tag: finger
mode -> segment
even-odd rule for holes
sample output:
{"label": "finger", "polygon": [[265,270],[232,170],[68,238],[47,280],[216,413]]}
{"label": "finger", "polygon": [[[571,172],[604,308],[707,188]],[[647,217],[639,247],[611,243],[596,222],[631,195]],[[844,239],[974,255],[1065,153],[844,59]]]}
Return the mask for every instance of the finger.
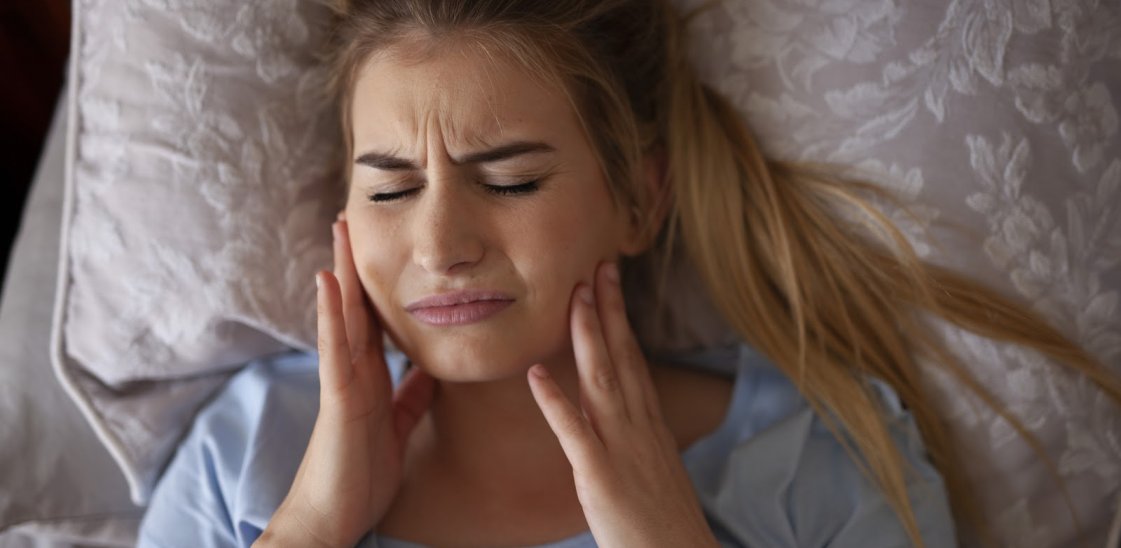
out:
{"label": "finger", "polygon": [[371,314],[354,265],[348,230],[347,221],[338,221],[332,225],[335,265],[334,272],[341,288],[343,315],[350,344],[352,357],[363,355],[368,349],[367,345],[371,338],[370,330],[372,323],[370,319]]}
{"label": "finger", "polygon": [[603,324],[603,333],[610,361],[615,365],[621,389],[631,417],[647,416],[660,419],[660,409],[646,360],[630,326],[626,313],[626,308],[619,277],[618,266],[611,261],[599,266],[596,275],[596,298],[599,315]]}
{"label": "finger", "polygon": [[435,390],[435,379],[419,368],[414,368],[407,372],[393,396],[394,418],[394,426],[399,440],[405,440],[430,406]]}
{"label": "finger", "polygon": [[567,458],[574,469],[586,472],[597,470],[604,451],[603,444],[588,421],[564,394],[543,365],[537,364],[530,368],[528,374],[529,382],[534,399],[545,417],[551,429],[557,437]]}
{"label": "finger", "polygon": [[602,434],[602,429],[606,423],[624,421],[628,420],[626,404],[615,367],[610,358],[602,332],[602,326],[598,317],[592,288],[582,283],[577,286],[573,298],[571,324],[574,351],[580,384],[580,390],[582,405],[592,422],[593,427]]}
{"label": "finger", "polygon": [[353,367],[341,307],[340,288],[334,275],[325,271],[321,271],[316,274],[317,292],[317,339],[319,355],[319,374],[321,389],[327,394],[335,394],[343,390],[350,382],[353,376]]}

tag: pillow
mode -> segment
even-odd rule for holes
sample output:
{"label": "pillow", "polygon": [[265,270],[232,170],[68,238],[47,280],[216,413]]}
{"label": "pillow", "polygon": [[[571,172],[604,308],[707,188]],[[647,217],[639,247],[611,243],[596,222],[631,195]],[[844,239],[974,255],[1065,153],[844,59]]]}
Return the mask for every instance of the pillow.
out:
{"label": "pillow", "polygon": [[135,545],[136,532],[143,510],[130,502],[127,486],[115,463],[53,375],[48,350],[55,276],[58,263],[58,239],[63,197],[63,159],[67,126],[65,100],[60,100],[22,215],[20,229],[9,258],[0,305],[0,487],[0,547],[32,546],[29,536],[43,541],[33,546],[47,546],[46,539],[124,546]]}
{"label": "pillow", "polygon": [[328,9],[316,1],[222,2],[203,0],[97,0],[75,3],[71,113],[74,123],[67,155],[68,173],[52,348],[58,375],[127,476],[133,501],[142,505],[195,411],[239,365],[251,359],[291,348],[315,348],[314,272],[331,264],[329,227],[342,193],[331,168],[340,143],[318,58]]}
{"label": "pillow", "polygon": [[[694,50],[706,79],[736,102],[771,156],[854,165],[919,203],[920,222],[903,224],[926,259],[973,276],[1030,305],[1121,375],[1121,145],[1117,113],[1121,90],[1121,8],[1079,3],[899,2],[888,0],[794,1],[790,0],[725,1],[698,19],[693,28]],[[1071,518],[1062,492],[1033,451],[1016,437],[1009,426],[978,403],[961,397],[962,389],[945,379],[933,378],[956,439],[968,451],[974,488],[1002,546],[1102,546],[1121,491],[1121,412],[1103,394],[1032,352],[973,336],[934,321],[963,361],[1041,440],[1064,479],[1084,530],[1080,533]],[[942,228],[941,223],[958,225],[962,230]]]}
{"label": "pillow", "polygon": [[[311,272],[329,265],[329,152],[337,143],[314,91],[321,77],[308,53],[322,36],[313,2],[227,5],[213,0],[93,0],[76,7],[78,35],[74,141],[54,349],[58,371],[130,478],[134,500],[143,500],[193,413],[235,366],[255,354],[309,346],[315,335]],[[773,157],[848,163],[921,204],[918,223],[894,213],[926,259],[978,277],[1037,308],[1111,366],[1121,363],[1121,323],[1117,305],[1121,279],[1121,158],[1116,95],[1121,92],[1121,38],[1110,32],[1121,16],[1114,8],[1081,9],[1077,4],[900,3],[887,0],[796,1],[792,0],[727,0],[694,20],[692,55],[706,80],[734,101]],[[957,387],[935,376],[945,413],[974,459],[970,470],[999,539],[1009,545],[1074,546],[1103,541],[1121,484],[1120,416],[1104,397],[1028,352],[968,335],[934,322],[956,350],[1044,443],[1068,484],[1084,530],[1081,536],[1065,509],[1064,497],[1037,457],[988,411],[959,397]],[[702,306],[683,307],[684,323],[709,321]],[[965,231],[944,231],[941,221],[961,225]],[[685,10],[704,0],[675,0]]]}

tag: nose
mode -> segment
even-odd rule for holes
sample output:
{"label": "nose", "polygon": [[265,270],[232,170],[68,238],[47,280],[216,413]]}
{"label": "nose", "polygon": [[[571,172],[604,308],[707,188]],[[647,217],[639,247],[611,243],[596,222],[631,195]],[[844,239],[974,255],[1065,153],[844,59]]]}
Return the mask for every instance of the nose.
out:
{"label": "nose", "polygon": [[481,261],[485,253],[484,240],[482,236],[483,222],[470,208],[470,199],[455,187],[462,186],[462,182],[450,180],[429,183],[419,197],[412,228],[413,240],[413,261],[427,272],[440,275],[462,273]]}

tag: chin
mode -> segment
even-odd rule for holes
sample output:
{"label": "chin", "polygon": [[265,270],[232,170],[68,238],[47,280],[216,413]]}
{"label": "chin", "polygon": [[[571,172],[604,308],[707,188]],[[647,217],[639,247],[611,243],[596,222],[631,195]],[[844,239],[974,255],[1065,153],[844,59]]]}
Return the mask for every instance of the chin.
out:
{"label": "chin", "polygon": [[452,382],[489,382],[505,380],[513,377],[524,378],[528,369],[534,364],[554,361],[560,350],[555,345],[539,340],[529,340],[514,333],[509,336],[465,337],[430,335],[417,340],[417,344],[401,348],[412,361],[437,380]]}

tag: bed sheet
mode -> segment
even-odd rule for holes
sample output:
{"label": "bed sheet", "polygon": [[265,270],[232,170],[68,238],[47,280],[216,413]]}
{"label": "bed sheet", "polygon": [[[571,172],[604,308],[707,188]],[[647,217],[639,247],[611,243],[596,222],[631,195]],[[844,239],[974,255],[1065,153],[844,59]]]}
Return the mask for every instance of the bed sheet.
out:
{"label": "bed sheet", "polygon": [[20,229],[13,246],[0,305],[0,548],[59,548],[69,546],[132,546],[143,509],[131,504],[123,476],[54,375],[49,358],[49,336],[56,278],[64,171],[63,164],[67,115],[61,98],[25,207]]}

